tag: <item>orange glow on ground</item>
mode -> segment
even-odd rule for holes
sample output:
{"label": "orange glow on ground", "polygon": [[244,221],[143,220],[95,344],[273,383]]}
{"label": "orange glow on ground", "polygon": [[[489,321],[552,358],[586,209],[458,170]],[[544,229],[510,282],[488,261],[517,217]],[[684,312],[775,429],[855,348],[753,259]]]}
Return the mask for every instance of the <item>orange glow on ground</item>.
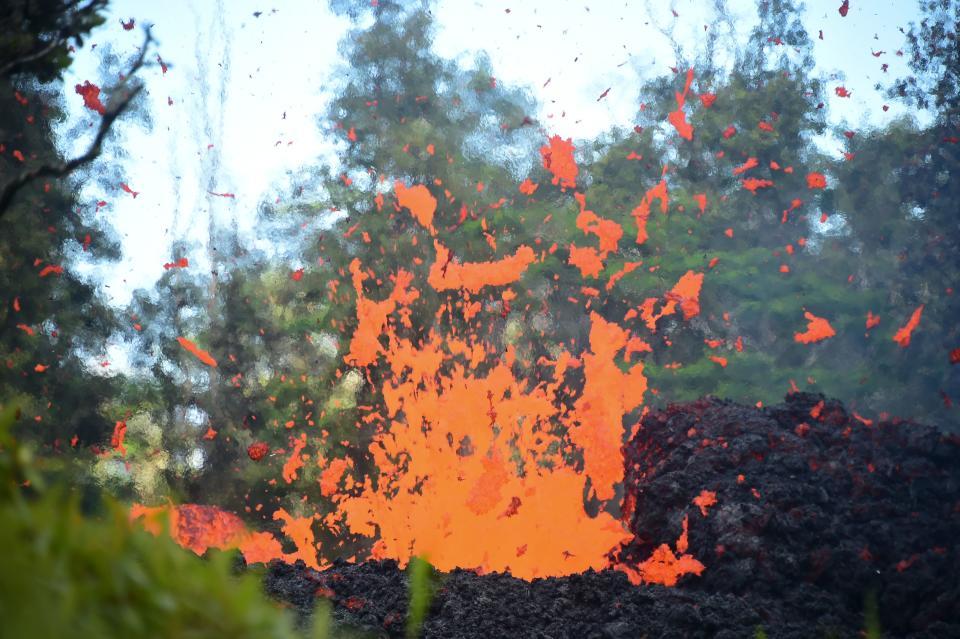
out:
{"label": "orange glow on ground", "polygon": [[621,565],[616,568],[626,573],[631,582],[637,585],[644,583],[651,583],[674,587],[681,575],[690,574],[699,575],[705,570],[705,566],[691,555],[687,554],[688,544],[688,517],[684,516],[682,526],[682,532],[675,545],[676,550],[671,549],[668,544],[662,544],[654,550],[651,556],[636,568]]}

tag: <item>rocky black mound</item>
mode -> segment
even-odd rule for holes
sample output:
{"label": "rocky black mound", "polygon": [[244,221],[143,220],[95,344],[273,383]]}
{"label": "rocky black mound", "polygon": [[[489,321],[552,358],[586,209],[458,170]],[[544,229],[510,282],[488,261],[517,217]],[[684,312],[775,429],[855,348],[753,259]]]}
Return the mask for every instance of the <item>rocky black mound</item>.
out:
{"label": "rocky black mound", "polygon": [[[438,576],[432,607],[423,630],[424,637],[752,637],[760,625],[769,637],[858,637],[864,624],[864,601],[871,596],[877,603],[884,637],[960,637],[960,439],[905,421],[870,423],[847,413],[840,403],[815,395],[790,394],[785,405],[763,410],[714,399],[670,407],[646,416],[635,438],[626,446],[626,519],[636,538],[615,553],[616,559],[632,565],[644,560],[662,543],[674,544],[687,517],[690,553],[707,566],[702,575],[682,577],[677,587],[632,586],[622,572],[610,571],[526,582],[504,575],[478,575],[464,570]],[[307,613],[321,596],[333,601],[337,620],[372,631],[375,636],[404,636],[408,596],[406,578],[394,562],[371,562],[358,565],[338,564],[324,572],[280,564],[272,564],[266,581],[270,593]]]}

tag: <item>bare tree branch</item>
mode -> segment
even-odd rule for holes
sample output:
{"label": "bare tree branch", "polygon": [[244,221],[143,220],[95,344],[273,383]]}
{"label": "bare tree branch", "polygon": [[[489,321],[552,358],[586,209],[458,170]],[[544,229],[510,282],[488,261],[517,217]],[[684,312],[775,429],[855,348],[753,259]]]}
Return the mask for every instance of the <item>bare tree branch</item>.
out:
{"label": "bare tree branch", "polygon": [[38,50],[21,56],[8,62],[0,67],[0,76],[6,76],[19,66],[24,65],[44,57],[61,45],[63,45],[65,41],[58,38],[45,46]]}
{"label": "bare tree branch", "polygon": [[[78,168],[91,162],[101,154],[103,142],[114,122],[128,107],[133,100],[144,88],[141,84],[128,91],[121,97],[115,97],[103,114],[97,133],[90,147],[81,155],[69,160],[55,164],[45,164],[23,172],[3,186],[0,192],[0,219],[8,210],[11,202],[18,191],[37,179],[48,177],[59,178],[68,175]],[[143,65],[149,44],[153,41],[149,29],[147,29],[144,43],[137,58],[121,82],[121,86],[129,81]]]}

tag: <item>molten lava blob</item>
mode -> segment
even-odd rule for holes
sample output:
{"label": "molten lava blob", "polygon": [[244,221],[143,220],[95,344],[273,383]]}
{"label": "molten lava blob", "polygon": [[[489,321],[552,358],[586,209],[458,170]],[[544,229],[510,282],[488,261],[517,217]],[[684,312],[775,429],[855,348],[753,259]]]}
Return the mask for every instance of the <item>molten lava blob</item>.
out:
{"label": "molten lava blob", "polygon": [[169,505],[150,507],[135,503],[130,510],[129,517],[132,522],[138,522],[146,530],[156,536],[166,531],[176,543],[198,555],[203,555],[210,548],[223,550],[239,549],[248,563],[266,563],[276,559],[292,563],[301,559],[310,567],[318,570],[324,567],[317,559],[312,528],[314,517],[294,517],[281,508],[274,513],[274,519],[283,520],[282,533],[293,542],[294,552],[285,553],[279,540],[267,532],[251,532],[237,515],[212,506],[192,504]]}
{"label": "molten lava blob", "polygon": [[573,155],[575,149],[570,139],[564,140],[555,134],[549,141],[549,145],[543,146],[540,150],[544,167],[553,175],[552,182],[555,186],[559,184],[562,188],[576,188],[576,180],[579,170]]}
{"label": "molten lava blob", "polygon": [[685,321],[699,314],[700,310],[699,300],[699,296],[704,277],[704,273],[696,273],[692,271],[687,271],[680,279],[674,287],[665,296],[667,300],[675,302],[679,304]]}
{"label": "molten lava blob", "polygon": [[433,234],[435,233],[432,223],[437,206],[437,201],[431,194],[428,188],[423,185],[407,187],[399,180],[394,183],[394,190],[399,205],[408,209],[418,223]]}
{"label": "molten lava blob", "polygon": [[615,362],[616,353],[627,345],[629,333],[617,325],[606,321],[598,313],[591,313],[590,352],[583,355],[584,373],[587,380],[582,394],[575,404],[575,420],[570,429],[570,439],[584,451],[584,472],[591,478],[596,498],[605,501],[614,497],[614,485],[622,480],[624,471],[620,449],[624,414],[641,405],[647,388],[647,381],[643,373],[643,363],[637,363],[624,374]]}
{"label": "molten lava blob", "polygon": [[598,278],[604,267],[603,261],[597,250],[592,247],[578,247],[574,244],[570,244],[568,264],[577,267],[580,271],[581,277]]}
{"label": "molten lava blob", "polygon": [[899,328],[892,339],[899,344],[902,348],[906,348],[910,343],[911,337],[913,332],[919,324],[924,307],[923,303],[913,311],[911,316],[905,325]]}
{"label": "molten lava blob", "polygon": [[631,213],[635,220],[638,229],[636,241],[637,244],[644,244],[648,238],[646,227],[650,212],[650,208],[654,199],[659,199],[661,213],[666,213],[668,209],[669,201],[666,182],[662,179],[657,185],[647,191],[639,204]]}
{"label": "molten lava blob", "polygon": [[243,522],[238,516],[215,507],[191,504],[151,507],[135,504],[130,509],[130,517],[132,521],[140,520],[146,531],[158,536],[163,530],[164,519],[168,521],[170,535],[179,545],[192,551],[198,555],[203,555],[209,548],[224,549],[237,548],[247,534],[246,528]]}
{"label": "molten lava blob", "polygon": [[586,209],[585,195],[579,193],[574,193],[580,207],[580,213],[576,220],[577,228],[581,230],[586,234],[595,234],[599,239],[599,249],[603,258],[609,253],[617,250],[619,242],[623,235],[623,229],[620,224],[612,220],[601,218],[592,211]]}
{"label": "molten lava blob", "polygon": [[99,86],[93,84],[86,80],[83,85],[79,84],[75,85],[75,92],[83,98],[85,107],[102,115],[106,113],[106,109],[100,99],[101,90]]}
{"label": "molten lava blob", "polygon": [[684,88],[682,93],[675,93],[677,108],[675,111],[669,113],[668,118],[669,122],[673,125],[679,135],[688,141],[693,139],[693,128],[686,120],[686,115],[683,109],[694,75],[692,67],[687,73]]}
{"label": "molten lava blob", "polygon": [[640,564],[636,569],[623,565],[618,565],[617,569],[626,573],[631,582],[637,585],[644,583],[653,583],[668,586],[675,586],[679,578],[686,574],[700,575],[705,569],[705,565],[686,552],[688,548],[688,517],[684,516],[682,527],[682,532],[675,545],[675,552],[666,542],[654,550],[650,557]]}
{"label": "molten lava blob", "polygon": [[520,246],[513,255],[496,261],[469,263],[461,263],[455,260],[449,250],[438,241],[434,241],[437,257],[429,272],[428,283],[437,291],[461,289],[475,293],[487,286],[503,286],[517,281],[535,258],[533,250],[527,246]]}
{"label": "molten lava blob", "polygon": [[809,312],[805,311],[804,316],[808,322],[807,330],[801,333],[799,332],[794,334],[794,340],[799,343],[807,344],[821,341],[835,335],[835,331],[827,320],[816,316]]}
{"label": "molten lava blob", "polygon": [[[555,364],[556,384],[533,386],[513,374],[513,354],[481,356],[488,366],[479,374],[476,358],[462,359],[451,354],[471,351],[469,344],[436,335],[422,344],[414,344],[388,331],[391,347],[386,356],[394,375],[384,386],[383,424],[368,449],[380,472],[377,479],[367,477],[361,493],[334,495],[341,522],[353,533],[376,539],[372,556],[393,558],[405,564],[412,556],[426,554],[434,565],[446,571],[461,566],[485,571],[507,571],[524,578],[575,573],[608,565],[607,553],[626,538],[622,524],[604,511],[592,518],[584,511],[583,496],[588,478],[599,498],[612,498],[613,484],[623,478],[621,450],[623,413],[640,404],[646,384],[639,364],[624,374],[612,360],[628,341],[627,332],[595,315],[591,317],[591,352],[583,356],[586,388],[572,415],[565,415],[557,396],[571,357],[560,357]],[[584,446],[584,472],[578,474],[554,447],[556,424],[566,424],[572,443]],[[436,365],[423,366],[423,361],[445,361],[446,374],[438,378]]]}
{"label": "molten lava blob", "polygon": [[208,352],[201,349],[193,342],[183,337],[177,337],[177,340],[185,350],[191,353],[204,364],[214,368],[218,366],[217,362]]}

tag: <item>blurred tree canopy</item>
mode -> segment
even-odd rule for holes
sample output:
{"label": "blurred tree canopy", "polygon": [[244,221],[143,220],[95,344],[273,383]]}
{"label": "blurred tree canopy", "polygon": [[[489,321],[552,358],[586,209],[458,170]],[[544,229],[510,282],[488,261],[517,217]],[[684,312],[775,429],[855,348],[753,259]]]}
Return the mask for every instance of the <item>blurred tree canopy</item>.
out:
{"label": "blurred tree canopy", "polygon": [[104,14],[109,0],[8,0],[0,17],[0,76],[22,75],[31,76],[44,83],[61,78],[64,70],[72,63],[74,49],[83,45],[83,39],[90,31],[104,22]]}
{"label": "blurred tree canopy", "polygon": [[[119,246],[110,231],[95,221],[89,206],[83,207],[70,180],[38,179],[23,180],[18,194],[0,208],[0,333],[4,336],[0,348],[0,402],[19,393],[31,398],[27,409],[32,417],[28,432],[55,449],[68,447],[73,436],[77,445],[100,444],[111,427],[100,412],[100,403],[118,390],[108,379],[96,385],[84,360],[99,351],[113,329],[115,311],[99,300],[93,287],[64,264],[73,253],[94,251],[106,261],[119,255]],[[0,149],[0,183],[5,189],[37,167],[62,165],[62,157],[55,140],[54,125],[63,114],[59,83],[54,82],[71,61],[70,48],[103,21],[104,2],[12,2],[3,16],[4,34],[0,42]]]}

